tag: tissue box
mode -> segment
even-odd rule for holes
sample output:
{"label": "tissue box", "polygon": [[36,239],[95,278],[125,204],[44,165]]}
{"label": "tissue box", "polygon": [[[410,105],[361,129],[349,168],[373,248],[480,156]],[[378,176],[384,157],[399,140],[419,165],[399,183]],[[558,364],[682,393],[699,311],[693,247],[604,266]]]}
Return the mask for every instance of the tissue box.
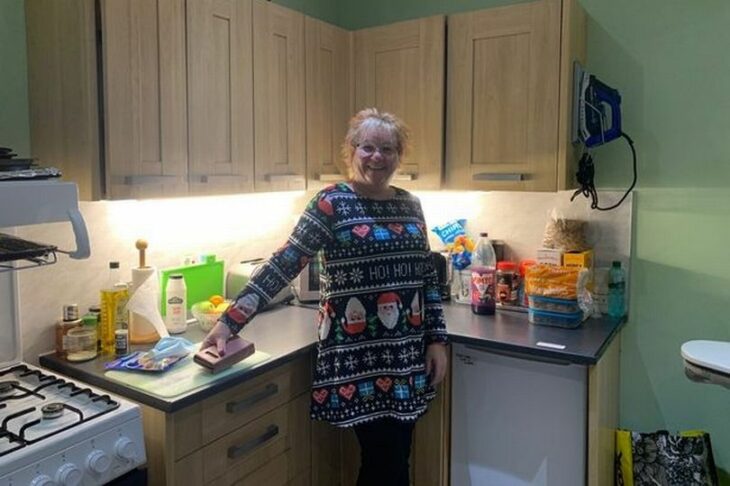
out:
{"label": "tissue box", "polygon": [[589,269],[593,267],[593,249],[582,251],[570,251],[563,254],[563,266],[570,267],[589,268]]}
{"label": "tissue box", "polygon": [[536,257],[538,264],[545,264],[549,265],[562,266],[563,256],[563,251],[559,249],[541,248],[536,251]]}

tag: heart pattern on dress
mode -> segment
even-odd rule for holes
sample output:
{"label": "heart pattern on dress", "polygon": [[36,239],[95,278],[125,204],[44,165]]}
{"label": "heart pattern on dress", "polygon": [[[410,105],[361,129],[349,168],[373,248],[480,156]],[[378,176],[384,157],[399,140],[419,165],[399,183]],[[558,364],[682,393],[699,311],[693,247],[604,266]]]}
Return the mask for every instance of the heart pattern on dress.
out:
{"label": "heart pattern on dress", "polygon": [[402,224],[396,223],[390,223],[389,225],[388,223],[388,228],[399,235],[403,233],[404,227]]}
{"label": "heart pattern on dress", "polygon": [[354,384],[350,384],[346,386],[341,386],[338,391],[339,391],[339,394],[349,400],[351,399],[353,395],[356,390],[356,386]]}
{"label": "heart pattern on dress", "polygon": [[361,238],[364,238],[370,231],[370,226],[363,224],[361,224],[354,227],[353,226],[352,232]]}
{"label": "heart pattern on dress", "polygon": [[325,389],[320,389],[322,390],[317,390],[313,391],[313,397],[316,402],[320,404],[324,403],[328,395],[328,391]]}
{"label": "heart pattern on dress", "polygon": [[390,378],[386,377],[381,377],[376,380],[376,385],[384,392],[388,392],[392,385],[392,381]]}

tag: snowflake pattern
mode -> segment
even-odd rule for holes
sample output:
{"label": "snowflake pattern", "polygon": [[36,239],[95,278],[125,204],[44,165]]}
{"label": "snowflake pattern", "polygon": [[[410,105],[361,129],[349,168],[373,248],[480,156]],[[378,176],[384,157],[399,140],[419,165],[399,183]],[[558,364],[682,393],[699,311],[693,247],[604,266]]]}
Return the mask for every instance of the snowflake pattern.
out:
{"label": "snowflake pattern", "polygon": [[342,270],[337,270],[339,271],[336,271],[333,277],[334,281],[339,285],[344,285],[347,281],[347,277],[346,272]]}
{"label": "snowflake pattern", "polygon": [[347,203],[343,202],[344,203],[340,203],[337,207],[337,212],[342,215],[345,216],[350,215],[348,214],[352,211]]}
{"label": "snowflake pattern", "polygon": [[373,366],[376,361],[376,357],[371,351],[367,351],[364,356],[363,360],[368,367],[373,367]]}
{"label": "snowflake pattern", "polygon": [[350,280],[351,280],[353,284],[357,284],[361,282],[362,281],[364,277],[362,269],[358,268],[354,268],[350,273]]}
{"label": "snowflake pattern", "polygon": [[351,371],[355,369],[358,363],[358,361],[354,356],[350,355],[345,361],[345,366]]}
{"label": "snowflake pattern", "polygon": [[388,365],[391,365],[394,360],[394,358],[392,354],[389,350],[385,350],[381,355],[381,360]]}

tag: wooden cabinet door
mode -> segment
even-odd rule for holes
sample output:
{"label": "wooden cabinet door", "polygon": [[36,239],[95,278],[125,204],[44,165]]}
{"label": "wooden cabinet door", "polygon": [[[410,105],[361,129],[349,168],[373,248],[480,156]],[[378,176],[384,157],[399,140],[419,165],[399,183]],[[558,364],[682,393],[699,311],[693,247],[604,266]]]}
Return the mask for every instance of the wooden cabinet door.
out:
{"label": "wooden cabinet door", "polygon": [[101,0],[104,89],[104,99],[106,194],[111,199],[173,196],[187,193],[187,155],[186,67],[185,44],[185,0]]}
{"label": "wooden cabinet door", "polygon": [[443,15],[355,31],[354,41],[355,89],[355,111],[370,107],[395,114],[411,128],[412,151],[401,161],[401,167],[393,184],[411,189],[440,189],[442,174],[444,83],[445,22]]}
{"label": "wooden cabinet door", "polygon": [[352,113],[352,86],[351,63],[352,33],[313,18],[305,17],[306,63],[306,113],[307,189],[318,189],[334,182],[346,179],[347,169],[340,153],[340,149],[346,133],[348,120]]}
{"label": "wooden cabinet door", "polygon": [[255,183],[255,191],[267,191],[305,189],[305,85],[304,42],[304,15],[269,2],[254,0],[254,65]]}
{"label": "wooden cabinet door", "polygon": [[196,0],[187,2],[188,101],[189,119],[189,181],[191,194],[214,194],[252,191],[254,186],[253,175],[254,154],[253,147],[253,93],[252,0]]}
{"label": "wooden cabinet door", "polygon": [[536,2],[520,4],[449,16],[446,172],[449,186],[458,189],[553,191],[557,189],[558,126],[561,0],[541,0]]}

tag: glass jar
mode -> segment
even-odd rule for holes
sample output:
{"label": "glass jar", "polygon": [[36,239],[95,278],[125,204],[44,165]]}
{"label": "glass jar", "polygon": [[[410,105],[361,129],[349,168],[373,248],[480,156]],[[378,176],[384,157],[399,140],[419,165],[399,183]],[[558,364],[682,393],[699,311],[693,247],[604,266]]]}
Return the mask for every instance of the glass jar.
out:
{"label": "glass jar", "polygon": [[517,297],[519,284],[518,267],[516,263],[512,261],[502,261],[497,263],[496,282],[496,301],[502,304],[516,305],[518,301]]}

